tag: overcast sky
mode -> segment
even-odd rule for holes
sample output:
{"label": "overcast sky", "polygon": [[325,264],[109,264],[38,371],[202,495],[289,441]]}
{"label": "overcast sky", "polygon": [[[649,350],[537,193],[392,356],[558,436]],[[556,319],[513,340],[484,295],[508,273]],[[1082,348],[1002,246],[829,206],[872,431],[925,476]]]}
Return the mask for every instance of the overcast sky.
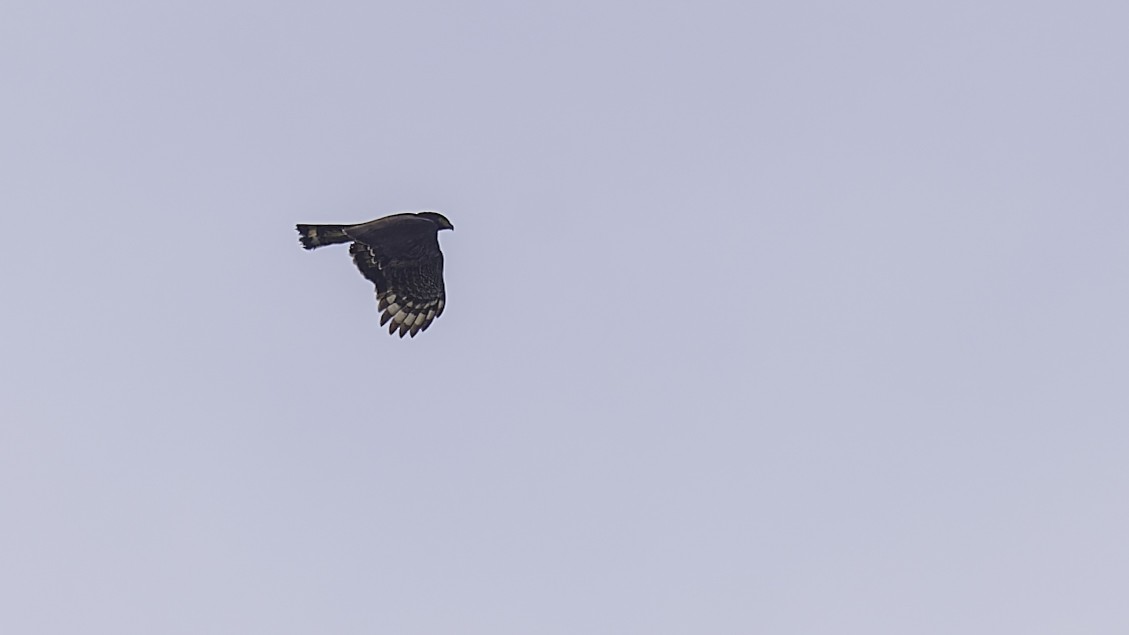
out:
{"label": "overcast sky", "polygon": [[[0,340],[0,632],[23,635],[557,634],[561,635],[1129,633],[1129,117],[1129,9],[1121,2],[430,2],[6,2],[0,10],[0,259],[5,337]],[[356,222],[418,208],[442,210],[457,228],[443,234],[448,310],[416,339],[392,338],[380,327],[372,287],[352,266],[345,246],[303,252],[295,222]]]}

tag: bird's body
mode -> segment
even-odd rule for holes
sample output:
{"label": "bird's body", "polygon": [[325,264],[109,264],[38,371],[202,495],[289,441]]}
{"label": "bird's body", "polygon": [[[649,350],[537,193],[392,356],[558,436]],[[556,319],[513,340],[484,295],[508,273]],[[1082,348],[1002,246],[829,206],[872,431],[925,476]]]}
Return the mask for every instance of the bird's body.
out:
{"label": "bird's body", "polygon": [[427,329],[435,318],[441,315],[445,306],[445,290],[443,280],[443,258],[438,241],[438,230],[454,228],[448,219],[437,212],[399,213],[355,225],[316,225],[300,224],[296,226],[303,247],[308,250],[331,244],[350,243],[350,254],[363,276],[375,284],[379,310],[382,314],[380,325],[390,322],[389,333],[409,334],[413,337],[420,331]]}

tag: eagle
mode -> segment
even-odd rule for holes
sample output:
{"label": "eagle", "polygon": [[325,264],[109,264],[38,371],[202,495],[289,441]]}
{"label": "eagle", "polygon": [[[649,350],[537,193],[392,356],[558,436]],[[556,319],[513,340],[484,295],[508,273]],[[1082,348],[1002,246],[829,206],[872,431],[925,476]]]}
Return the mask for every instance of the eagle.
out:
{"label": "eagle", "polygon": [[406,333],[412,337],[429,327],[433,320],[442,314],[445,306],[445,290],[443,278],[443,259],[438,240],[438,231],[455,228],[443,214],[433,211],[399,213],[354,225],[296,224],[301,244],[307,251],[331,244],[350,243],[349,251],[356,266],[364,277],[375,285],[381,327],[389,322],[389,334],[398,333],[402,339]]}

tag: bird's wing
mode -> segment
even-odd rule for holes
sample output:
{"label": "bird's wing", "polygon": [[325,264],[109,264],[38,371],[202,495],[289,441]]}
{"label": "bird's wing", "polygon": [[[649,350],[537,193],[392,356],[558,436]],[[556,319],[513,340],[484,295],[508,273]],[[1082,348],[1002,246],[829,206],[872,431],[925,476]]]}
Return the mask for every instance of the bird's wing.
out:
{"label": "bird's wing", "polygon": [[380,325],[390,322],[389,334],[399,331],[400,338],[409,333],[413,338],[418,331],[426,330],[433,320],[442,314],[445,304],[445,291],[443,279],[443,256],[433,235],[432,240],[415,244],[409,249],[390,254],[362,242],[353,242],[349,248],[354,262],[364,277],[375,284],[378,303],[378,308],[382,313]]}

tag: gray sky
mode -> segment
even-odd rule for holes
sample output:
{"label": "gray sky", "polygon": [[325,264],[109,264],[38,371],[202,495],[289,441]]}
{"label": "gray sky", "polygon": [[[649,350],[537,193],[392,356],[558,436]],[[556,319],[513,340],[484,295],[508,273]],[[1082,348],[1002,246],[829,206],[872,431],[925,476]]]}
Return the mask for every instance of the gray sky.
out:
{"label": "gray sky", "polygon": [[[0,349],[0,632],[17,634],[504,634],[1121,633],[1129,630],[1129,395],[1129,185],[1128,9],[1118,2],[480,3],[7,1],[0,10],[0,196],[5,332]],[[448,312],[415,340],[391,338],[379,326],[372,288],[352,267],[346,249],[300,250],[294,222],[359,222],[395,211],[431,208],[446,212],[458,229],[444,234]]]}

